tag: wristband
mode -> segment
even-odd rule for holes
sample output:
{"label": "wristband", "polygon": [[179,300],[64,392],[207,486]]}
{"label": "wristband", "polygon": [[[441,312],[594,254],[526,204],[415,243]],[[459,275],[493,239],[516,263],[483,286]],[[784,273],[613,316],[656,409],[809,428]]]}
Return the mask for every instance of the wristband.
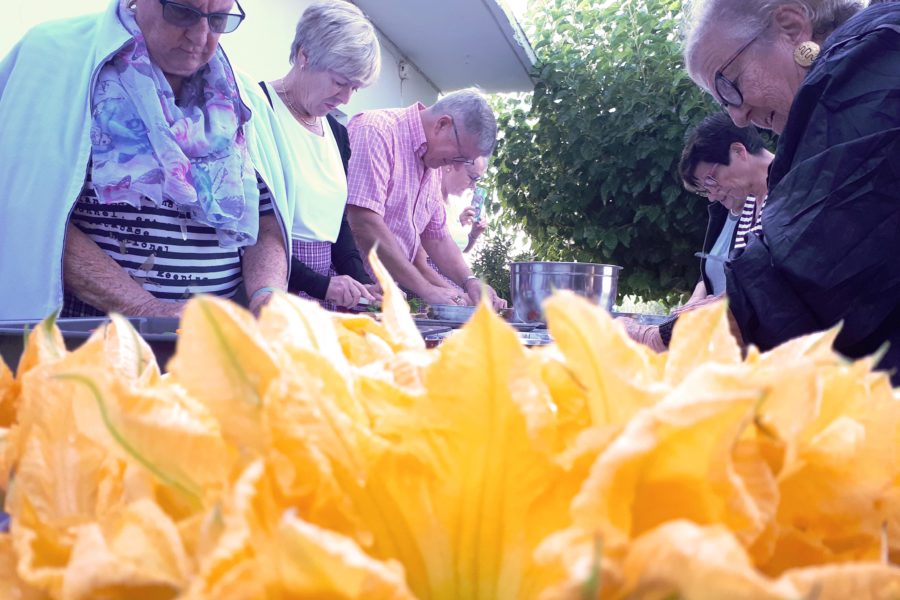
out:
{"label": "wristband", "polygon": [[462,287],[465,288],[469,282],[469,281],[474,280],[479,281],[478,277],[474,275],[470,275],[465,278],[464,282]]}
{"label": "wristband", "polygon": [[269,293],[273,293],[277,291],[282,291],[277,288],[272,287],[268,286],[264,286],[259,288],[255,291],[253,293],[250,297],[248,304],[252,304],[256,298],[262,294]]}

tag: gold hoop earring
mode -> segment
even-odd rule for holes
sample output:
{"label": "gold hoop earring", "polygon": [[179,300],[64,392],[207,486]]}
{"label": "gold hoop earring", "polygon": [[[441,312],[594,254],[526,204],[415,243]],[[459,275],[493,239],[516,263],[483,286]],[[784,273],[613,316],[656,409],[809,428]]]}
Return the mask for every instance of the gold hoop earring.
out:
{"label": "gold hoop earring", "polygon": [[809,68],[819,55],[820,51],[820,47],[817,43],[810,41],[805,41],[795,48],[794,55],[794,61],[800,66],[804,68]]}

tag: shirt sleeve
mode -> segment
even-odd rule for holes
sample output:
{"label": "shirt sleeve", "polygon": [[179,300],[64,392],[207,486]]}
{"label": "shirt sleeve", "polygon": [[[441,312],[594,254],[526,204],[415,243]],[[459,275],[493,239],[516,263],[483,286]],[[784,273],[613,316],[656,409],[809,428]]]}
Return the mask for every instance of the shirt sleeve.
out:
{"label": "shirt sleeve", "polygon": [[351,154],[348,166],[348,204],[366,208],[384,217],[388,185],[392,168],[392,151],[383,133],[373,126],[351,124],[349,131],[350,137]]}
{"label": "shirt sleeve", "polygon": [[291,260],[291,271],[288,286],[289,291],[295,293],[304,292],[315,298],[321,300],[325,299],[330,281],[330,277],[318,273],[302,262],[295,255]]}
{"label": "shirt sleeve", "polygon": [[441,197],[431,198],[431,203],[433,207],[430,220],[425,226],[420,237],[427,239],[442,239],[450,235],[447,223],[447,209]]}

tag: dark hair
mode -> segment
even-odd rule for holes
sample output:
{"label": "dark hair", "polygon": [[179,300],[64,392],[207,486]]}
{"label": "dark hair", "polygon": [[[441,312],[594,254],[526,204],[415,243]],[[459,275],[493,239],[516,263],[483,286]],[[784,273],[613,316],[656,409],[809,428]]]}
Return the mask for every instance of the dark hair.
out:
{"label": "dark hair", "polygon": [[709,116],[687,134],[686,141],[679,167],[684,186],[693,192],[701,187],[694,174],[696,168],[700,162],[729,165],[730,161],[730,146],[736,142],[742,144],[750,154],[758,154],[764,150],[764,143],[757,129],[752,125],[742,129],[735,125],[728,114],[721,112]]}

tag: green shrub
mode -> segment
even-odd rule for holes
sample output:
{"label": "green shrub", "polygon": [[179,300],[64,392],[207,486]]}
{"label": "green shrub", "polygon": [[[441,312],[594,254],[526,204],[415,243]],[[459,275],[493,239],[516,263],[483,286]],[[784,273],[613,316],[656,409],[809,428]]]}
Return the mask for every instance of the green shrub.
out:
{"label": "green shrub", "polygon": [[501,133],[494,163],[496,188],[506,221],[517,223],[531,239],[533,254],[541,260],[588,261],[621,265],[620,293],[662,299],[671,304],[691,290],[699,277],[699,261],[692,255],[700,248],[706,223],[706,201],[683,190],[677,168],[686,131],[717,107],[689,80],[683,67],[677,31],[680,20],[681,0],[611,0],[599,3],[575,0],[552,0],[534,8],[528,29],[540,61],[534,71],[536,86],[532,95],[498,100]]}

